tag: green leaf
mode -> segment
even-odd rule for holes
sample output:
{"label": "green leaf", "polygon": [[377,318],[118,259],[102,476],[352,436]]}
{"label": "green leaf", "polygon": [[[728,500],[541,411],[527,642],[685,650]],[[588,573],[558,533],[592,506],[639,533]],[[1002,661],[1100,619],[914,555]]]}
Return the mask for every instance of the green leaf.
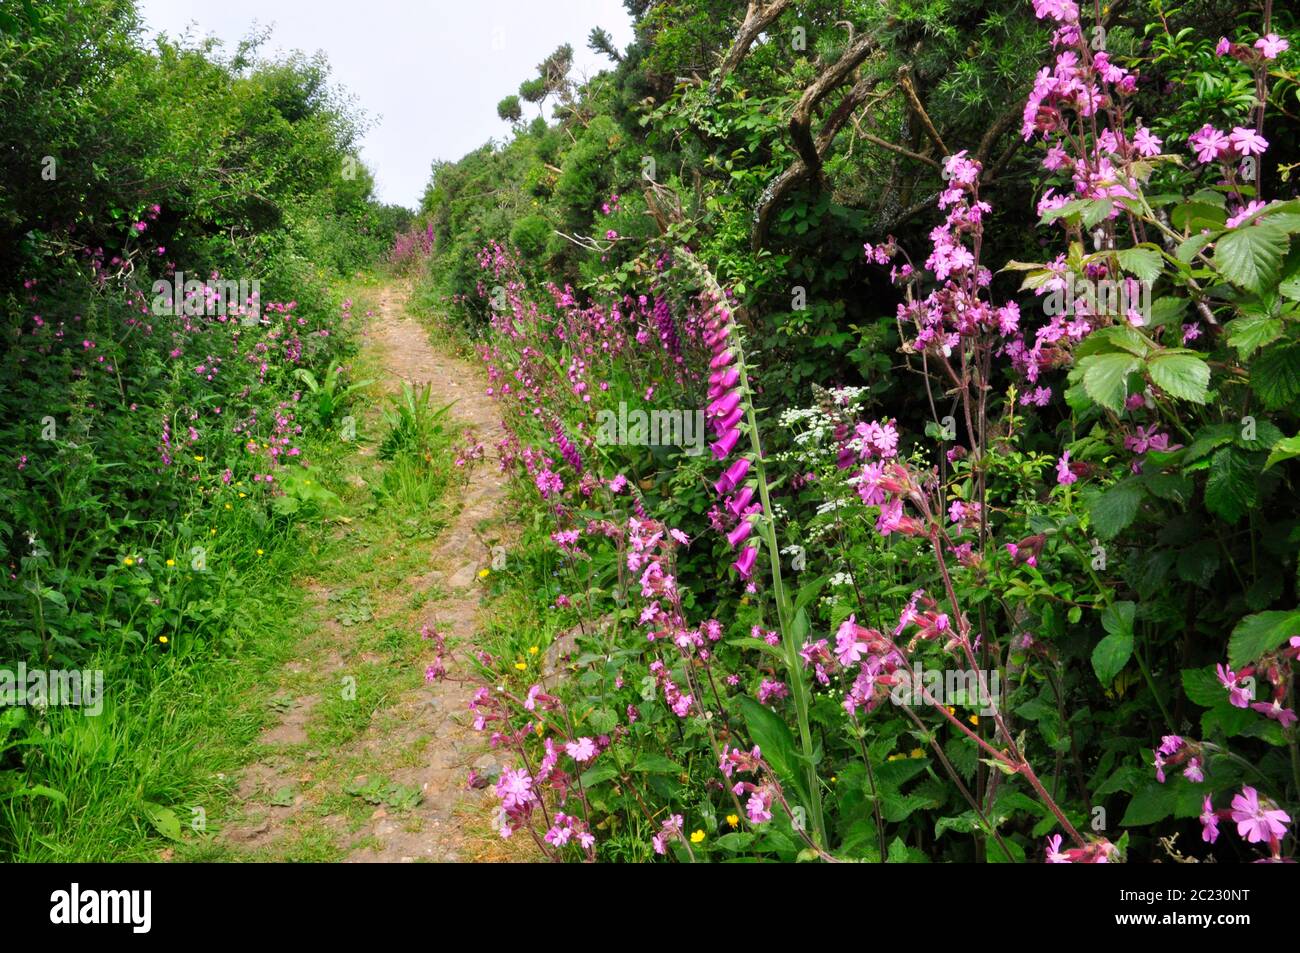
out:
{"label": "green leaf", "polygon": [[1152,381],[1164,391],[1174,397],[1200,404],[1205,404],[1211,369],[1197,352],[1183,351],[1166,351],[1157,354],[1148,361],[1148,368]]}
{"label": "green leaf", "polygon": [[1282,260],[1289,248],[1289,238],[1284,229],[1263,224],[1240,227],[1227,233],[1217,240],[1213,262],[1223,275],[1235,284],[1249,291],[1259,293],[1278,282]]}
{"label": "green leaf", "polygon": [[1206,202],[1192,201],[1174,208],[1171,213],[1171,221],[1176,228],[1186,230],[1190,229],[1197,232],[1207,228],[1214,230],[1222,228],[1226,221],[1226,214],[1222,208]]}
{"label": "green leaf", "polygon": [[1291,637],[1300,635],[1300,610],[1282,610],[1257,613],[1243,618],[1234,629],[1229,641],[1228,652],[1229,664],[1234,668],[1239,668],[1256,660],[1286,643]]}
{"label": "green leaf", "polygon": [[1174,812],[1177,796],[1176,789],[1172,783],[1164,784],[1152,781],[1142,790],[1137,793],[1130,802],[1121,821],[1121,826],[1140,826],[1152,824],[1164,819]]}
{"label": "green leaf", "polygon": [[1154,282],[1160,275],[1163,265],[1162,257],[1159,251],[1145,247],[1135,247],[1120,250],[1115,253],[1121,268],[1145,282]]}
{"label": "green leaf", "polygon": [[146,816],[154,828],[165,837],[178,841],[182,840],[180,822],[173,810],[154,803],[146,801],[143,805]]}
{"label": "green leaf", "polygon": [[1126,528],[1136,517],[1143,495],[1139,486],[1132,482],[1126,481],[1114,485],[1094,496],[1089,506],[1089,517],[1092,528],[1102,539],[1111,539]]}
{"label": "green leaf", "polygon": [[1109,686],[1131,657],[1133,648],[1133,628],[1137,605],[1130,601],[1121,601],[1106,607],[1101,614],[1101,622],[1108,635],[1095,646],[1091,658],[1094,671],[1103,686]]}
{"label": "green leaf", "polygon": [[1208,509],[1228,523],[1235,523],[1257,503],[1256,472],[1248,457],[1234,447],[1222,447],[1212,456],[1210,473],[1205,490],[1205,501]]}
{"label": "green leaf", "polygon": [[1136,604],[1131,601],[1119,601],[1108,606],[1101,612],[1101,622],[1104,630],[1110,635],[1132,635],[1136,613]]}
{"label": "green leaf", "polygon": [[1261,353],[1254,361],[1250,368],[1252,388],[1263,402],[1267,409],[1274,410],[1292,407],[1300,395],[1300,344],[1291,343],[1274,345]]}
{"label": "green leaf", "polygon": [[739,700],[741,712],[753,741],[760,749],[761,756],[786,780],[793,780],[803,791],[801,772],[797,771],[798,758],[793,737],[787,724],[773,712],[749,696],[742,696]]}
{"label": "green leaf", "polygon": [[643,773],[678,774],[684,770],[680,764],[660,754],[651,752],[641,754],[632,765],[631,771]]}
{"label": "green leaf", "polygon": [[1282,439],[1275,444],[1265,464],[1265,471],[1279,462],[1300,456],[1300,435]]}
{"label": "green leaf", "polygon": [[732,852],[736,852],[746,849],[754,839],[755,835],[749,832],[736,831],[725,834],[719,837],[714,843],[715,848]]}
{"label": "green leaf", "polygon": [[1283,332],[1283,325],[1280,319],[1257,315],[1234,319],[1224,325],[1227,343],[1238,351],[1239,358],[1244,361],[1257,350],[1275,341]]}
{"label": "green leaf", "polygon": [[613,779],[619,775],[618,769],[615,765],[606,763],[592,767],[581,775],[580,780],[584,788],[589,789],[605,781]]}
{"label": "green leaf", "polygon": [[1183,688],[1188,699],[1197,705],[1208,708],[1214,708],[1227,698],[1227,689],[1219,682],[1213,665],[1198,669],[1184,669],[1181,673]]}
{"label": "green leaf", "polygon": [[1140,360],[1132,354],[1113,352],[1088,356],[1080,361],[1080,365],[1083,375],[1083,383],[1088,396],[1100,405],[1117,413],[1122,411],[1124,400],[1127,395],[1127,376],[1139,367]]}
{"label": "green leaf", "polygon": [[1095,647],[1091,656],[1092,666],[1102,686],[1109,686],[1131,658],[1133,649],[1133,637],[1131,633],[1127,634],[1115,633],[1105,637]]}

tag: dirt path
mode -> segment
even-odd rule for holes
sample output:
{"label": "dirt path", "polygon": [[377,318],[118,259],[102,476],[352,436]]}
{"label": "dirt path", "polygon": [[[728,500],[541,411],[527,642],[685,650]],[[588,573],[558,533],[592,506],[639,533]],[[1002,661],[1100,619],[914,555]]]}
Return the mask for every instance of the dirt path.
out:
{"label": "dirt path", "polygon": [[[452,678],[426,686],[422,673],[434,654],[418,634],[422,625],[437,626],[455,653],[452,676],[466,675],[464,663],[480,620],[481,570],[489,566],[502,519],[507,487],[491,454],[464,479],[456,479],[427,517],[395,522],[374,489],[382,483],[385,465],[374,451],[382,427],[375,413],[361,425],[373,438],[362,442],[349,464],[345,511],[359,515],[343,519],[333,539],[321,547],[320,572],[299,582],[308,595],[304,634],[296,657],[285,665],[280,685],[268,690],[279,723],[262,734],[259,758],[240,776],[237,792],[241,815],[221,835],[234,850],[267,859],[325,859],[358,862],[444,861],[498,859],[502,848],[490,829],[491,795],[465,787],[470,768],[491,775],[496,765],[481,736],[470,728],[467,703],[473,687]],[[428,331],[407,313],[404,288],[381,286],[359,363],[384,391],[400,395],[403,382],[431,384],[434,407],[449,404],[457,428],[470,425],[488,449],[500,438],[499,418],[477,366],[431,347]]]}

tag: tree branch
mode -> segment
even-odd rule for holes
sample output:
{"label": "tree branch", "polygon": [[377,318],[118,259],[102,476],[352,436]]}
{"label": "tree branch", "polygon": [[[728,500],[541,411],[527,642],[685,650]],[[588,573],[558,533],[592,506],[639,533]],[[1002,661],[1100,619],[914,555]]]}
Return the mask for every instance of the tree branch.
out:
{"label": "tree branch", "polygon": [[772,0],[766,4],[756,0],[750,0],[741,28],[721,64],[717,75],[710,84],[710,94],[716,94],[725,79],[741,62],[758,36],[769,28],[791,4],[794,0]]}

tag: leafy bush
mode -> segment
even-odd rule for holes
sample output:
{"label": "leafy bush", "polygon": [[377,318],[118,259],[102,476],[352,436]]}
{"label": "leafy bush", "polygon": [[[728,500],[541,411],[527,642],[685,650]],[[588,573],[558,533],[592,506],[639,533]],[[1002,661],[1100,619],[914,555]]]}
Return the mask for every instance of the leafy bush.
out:
{"label": "leafy bush", "polygon": [[[818,257],[791,242],[754,248],[751,221],[775,170],[714,150],[700,162],[726,172],[727,190],[664,174],[643,191],[655,232],[633,240],[605,222],[621,215],[639,166],[604,153],[622,147],[599,112],[576,135],[553,191],[576,250],[543,273],[476,226],[489,220],[464,204],[438,223],[452,242],[483,240],[473,281],[436,256],[431,280],[480,289],[465,314],[487,318],[481,353],[510,436],[500,449],[536,519],[496,584],[501,616],[478,657],[477,725],[511,753],[495,784],[502,836],[530,831],[555,857],[916,861],[1284,860],[1292,856],[1300,786],[1294,679],[1299,653],[1296,386],[1300,203],[1285,196],[1296,143],[1287,111],[1295,90],[1295,24],[1285,17],[1218,42],[1167,19],[1109,27],[1104,41],[1066,0],[1035,0],[1045,34],[982,7],[988,30],[1018,36],[1052,58],[1011,114],[1036,215],[1027,223],[997,206],[1017,187],[999,186],[990,149],[939,155],[921,233],[889,235],[890,211],[838,207],[823,194],[791,198],[772,221],[786,235],[817,234]],[[738,105],[719,76],[657,108],[651,139],[691,127],[753,137],[745,157],[787,149],[771,106]],[[654,53],[680,64],[714,25],[695,17]],[[884,8],[870,17],[888,55],[916,23]],[[960,33],[922,53],[932,74],[969,40]],[[883,321],[824,293],[853,283]],[[504,152],[472,158],[508,169],[525,155],[524,136]],[[595,80],[582,102],[614,110],[608,83]],[[956,85],[928,101],[970,106]],[[771,42],[749,66],[773,68],[779,54]],[[692,425],[698,408],[711,445],[705,455]],[[833,238],[852,225],[862,230],[843,252]],[[436,175],[437,191],[470,165]],[[586,294],[564,283],[576,265]]]}

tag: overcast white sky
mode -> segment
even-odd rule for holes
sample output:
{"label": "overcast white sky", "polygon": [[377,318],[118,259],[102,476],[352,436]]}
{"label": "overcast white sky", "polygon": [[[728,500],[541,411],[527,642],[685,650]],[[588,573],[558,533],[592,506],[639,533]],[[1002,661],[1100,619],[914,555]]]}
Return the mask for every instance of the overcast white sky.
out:
{"label": "overcast white sky", "polygon": [[[632,39],[631,22],[621,0],[315,0],[137,0],[148,34],[217,36],[231,49],[257,24],[274,28],[264,54],[280,51],[326,52],[335,84],[345,87],[377,122],[365,136],[362,157],[375,174],[381,200],[415,207],[426,184],[433,159],[456,159],[494,137],[504,138],[509,127],[496,117],[495,104],[516,89],[560,43],[569,42],[575,49],[575,75],[592,74],[610,63],[587,49],[586,38],[593,25],[606,28],[621,51]],[[537,108],[525,103],[525,116]]]}

